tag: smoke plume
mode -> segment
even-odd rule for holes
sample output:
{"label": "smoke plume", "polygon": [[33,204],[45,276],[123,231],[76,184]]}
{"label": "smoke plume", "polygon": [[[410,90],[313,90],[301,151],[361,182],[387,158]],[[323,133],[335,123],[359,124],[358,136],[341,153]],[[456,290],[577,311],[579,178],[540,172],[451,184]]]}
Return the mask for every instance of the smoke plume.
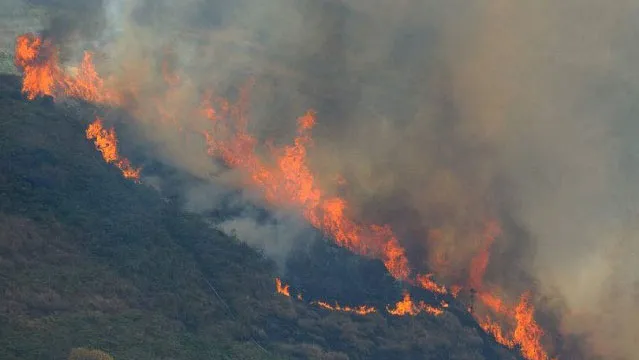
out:
{"label": "smoke plume", "polygon": [[[633,135],[639,132],[639,123],[633,119],[639,78],[634,70],[639,58],[636,41],[639,4],[629,0],[610,2],[587,0],[516,2],[500,0],[459,1],[389,0],[196,0],[182,1],[106,0],[93,3],[61,0],[61,4],[91,6],[82,16],[52,23],[51,34],[64,40],[70,59],[86,46],[103,55],[96,62],[112,85],[130,94],[124,107],[134,116],[141,141],[149,142],[155,157],[199,179],[199,186],[184,188],[190,210],[205,211],[218,208],[227,195],[245,187],[238,173],[210,159],[200,134],[175,129],[204,129],[204,120],[196,115],[204,92],[211,88],[219,95],[242,100],[243,89],[249,87],[248,130],[260,140],[286,145],[295,135],[296,119],[308,109],[317,110],[317,121],[308,155],[311,168],[325,192],[345,197],[355,218],[392,225],[414,269],[433,272],[447,285],[464,281],[474,258],[484,245],[486,223],[497,220],[504,230],[492,246],[485,281],[496,285],[509,297],[534,289],[536,300],[558,314],[563,334],[587,335],[588,358],[630,359],[638,352],[639,316],[639,243],[635,224],[639,211],[639,150]],[[222,220],[220,226],[281,261],[309,226],[282,208],[274,221],[262,221],[257,211],[239,211],[236,217]],[[247,191],[238,198],[242,208],[261,201]],[[556,350],[570,358],[568,346]]]}

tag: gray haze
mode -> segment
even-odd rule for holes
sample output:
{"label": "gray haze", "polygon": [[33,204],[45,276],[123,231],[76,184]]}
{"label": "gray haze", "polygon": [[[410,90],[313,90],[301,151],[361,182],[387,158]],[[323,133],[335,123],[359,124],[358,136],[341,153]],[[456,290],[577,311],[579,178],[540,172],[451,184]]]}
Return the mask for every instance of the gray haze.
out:
{"label": "gray haze", "polygon": [[[142,136],[156,146],[158,157],[202,179],[211,179],[211,186],[186,189],[195,210],[217,207],[216,186],[240,186],[239,175],[212,162],[200,137],[175,131],[175,123],[198,129],[206,124],[194,114],[202,89],[213,88],[223,95],[252,77],[257,81],[252,93],[250,130],[260,138],[286,143],[295,131],[295,118],[311,107],[318,111],[318,124],[314,132],[315,145],[310,151],[311,165],[327,193],[337,192],[333,176],[340,173],[348,182],[344,193],[356,218],[392,224],[401,237],[414,268],[432,270],[447,283],[459,281],[480,245],[484,222],[498,218],[506,230],[493,251],[487,279],[515,294],[534,286],[541,295],[561,298],[563,332],[588,335],[592,355],[631,360],[639,350],[639,243],[636,222],[639,211],[639,146],[634,138],[639,131],[635,105],[639,89],[638,2],[627,0],[609,2],[586,0],[512,2],[504,0],[450,1],[410,0],[240,0],[182,1],[104,0],[103,22],[87,22],[100,28],[92,46],[108,55],[99,68],[118,79],[111,84],[125,89],[129,78],[141,85],[130,108],[137,117]],[[298,220],[263,225],[245,215],[220,225],[277,258],[288,252],[305,226]],[[172,65],[183,81],[167,94],[161,75],[147,64],[169,48],[175,53]],[[174,124],[158,124],[158,95],[174,119]]]}

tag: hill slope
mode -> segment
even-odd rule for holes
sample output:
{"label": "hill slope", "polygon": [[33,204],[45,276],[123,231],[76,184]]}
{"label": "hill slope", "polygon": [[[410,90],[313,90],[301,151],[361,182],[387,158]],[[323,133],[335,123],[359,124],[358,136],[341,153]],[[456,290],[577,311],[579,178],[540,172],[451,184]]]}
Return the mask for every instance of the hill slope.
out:
{"label": "hill slope", "polygon": [[[91,119],[53,105],[48,98],[29,102],[21,96],[19,77],[0,76],[0,273],[0,359],[65,359],[73,347],[97,347],[120,359],[437,359],[513,359],[517,357],[497,345],[468,320],[448,312],[439,317],[424,315],[397,318],[379,314],[363,316],[331,312],[275,294],[273,279],[276,275],[273,264],[251,248],[211,228],[201,217],[181,211],[174,203],[163,200],[155,190],[123,179],[117,169],[105,163],[84,136],[85,122]],[[347,298],[346,291],[367,275],[360,269],[376,265],[340,251],[326,251],[314,258],[304,274],[290,274],[306,284],[336,282],[335,294]],[[348,268],[335,268],[354,263],[360,270],[347,277],[340,277]],[[332,271],[324,271],[319,264],[332,257]],[[299,262],[288,267],[302,270]],[[88,106],[80,112],[93,113]]]}

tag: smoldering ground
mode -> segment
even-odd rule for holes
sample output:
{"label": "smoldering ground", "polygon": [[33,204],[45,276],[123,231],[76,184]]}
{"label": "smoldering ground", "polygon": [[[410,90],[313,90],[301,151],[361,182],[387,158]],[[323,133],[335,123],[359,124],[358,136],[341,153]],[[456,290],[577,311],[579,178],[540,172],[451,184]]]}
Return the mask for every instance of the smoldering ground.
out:
{"label": "smoldering ground", "polygon": [[[171,126],[159,126],[155,96],[164,92],[162,72],[149,68],[149,60],[173,48],[172,66],[182,80],[164,103],[177,123],[198,125],[192,114],[203,88],[230,95],[249,77],[256,80],[251,94],[250,131],[259,138],[285,144],[295,133],[295,118],[309,108],[318,110],[318,124],[313,132],[314,144],[309,153],[312,168],[326,192],[343,194],[356,218],[394,225],[414,267],[434,271],[443,282],[454,282],[466,277],[468,264],[481,245],[484,223],[497,218],[505,229],[493,248],[486,279],[513,295],[528,287],[550,298],[547,306],[559,309],[564,333],[589,335],[590,356],[631,359],[637,351],[639,284],[637,232],[634,225],[638,212],[639,149],[634,140],[639,124],[634,118],[639,78],[636,70],[639,48],[635,43],[639,5],[627,0],[610,3],[588,0],[516,2],[497,0],[460,1],[304,0],[190,1],[186,2],[105,0],[94,14],[103,22],[80,17],[77,33],[105,42],[98,47],[107,57],[98,66],[120,79],[136,78],[142,85],[131,108],[139,120],[140,138],[153,143],[160,158],[205,180],[210,173],[222,174],[211,183],[232,186],[238,177],[209,159],[201,142],[187,140]],[[240,216],[232,227],[254,233],[257,223]],[[202,187],[184,189],[197,200]],[[291,248],[279,243],[271,255]],[[346,185],[337,185],[336,174],[343,176]],[[94,24],[96,32],[86,31],[86,24]],[[72,21],[64,33],[74,33]]]}

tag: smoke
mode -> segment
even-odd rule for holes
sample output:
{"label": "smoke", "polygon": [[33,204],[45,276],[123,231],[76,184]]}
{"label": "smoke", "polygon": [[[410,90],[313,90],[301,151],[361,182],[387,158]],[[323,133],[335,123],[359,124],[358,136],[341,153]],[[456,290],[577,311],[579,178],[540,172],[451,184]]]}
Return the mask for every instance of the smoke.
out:
{"label": "smoke", "polygon": [[[634,117],[639,80],[634,68],[639,59],[639,48],[634,43],[639,4],[626,0],[609,3],[591,0],[516,2],[501,0],[458,1],[306,0],[198,0],[182,1],[105,0],[74,22],[67,20],[65,34],[80,32],[101,43],[96,48],[106,54],[98,66],[112,76],[115,85],[132,93],[127,107],[137,120],[141,138],[149,142],[158,158],[202,180],[206,184],[184,189],[191,210],[204,211],[217,208],[230,189],[243,188],[240,176],[210,159],[200,136],[175,130],[176,126],[199,129],[205,126],[195,113],[205,88],[233,98],[250,77],[256,82],[251,91],[249,130],[260,139],[286,144],[294,134],[296,117],[309,108],[318,110],[318,124],[313,133],[314,145],[309,151],[312,168],[326,192],[343,194],[356,218],[393,225],[415,269],[434,271],[446,283],[462,282],[468,275],[468,265],[482,245],[485,223],[497,219],[505,230],[493,247],[486,280],[513,296],[531,288],[557,303],[565,333],[587,334],[592,357],[597,354],[610,358],[631,359],[637,351],[639,288],[639,243],[634,225],[638,212],[639,149],[633,136],[639,129]],[[254,211],[239,212],[235,218],[225,219],[218,225],[280,260],[303,238],[305,224],[284,211],[273,221],[262,222]],[[167,71],[181,80],[166,91]],[[338,173],[347,181],[345,186],[335,185]]]}
{"label": "smoke", "polygon": [[269,258],[275,261],[282,272],[285,268],[285,263],[291,251],[300,249],[300,241],[304,240],[308,243],[317,238],[317,234],[299,215],[292,212],[280,211],[268,211],[254,204],[259,204],[259,197],[251,192],[239,193],[233,191],[227,187],[214,186],[207,182],[187,187],[185,196],[186,202],[185,208],[189,211],[210,214],[217,228],[260,251]]}

